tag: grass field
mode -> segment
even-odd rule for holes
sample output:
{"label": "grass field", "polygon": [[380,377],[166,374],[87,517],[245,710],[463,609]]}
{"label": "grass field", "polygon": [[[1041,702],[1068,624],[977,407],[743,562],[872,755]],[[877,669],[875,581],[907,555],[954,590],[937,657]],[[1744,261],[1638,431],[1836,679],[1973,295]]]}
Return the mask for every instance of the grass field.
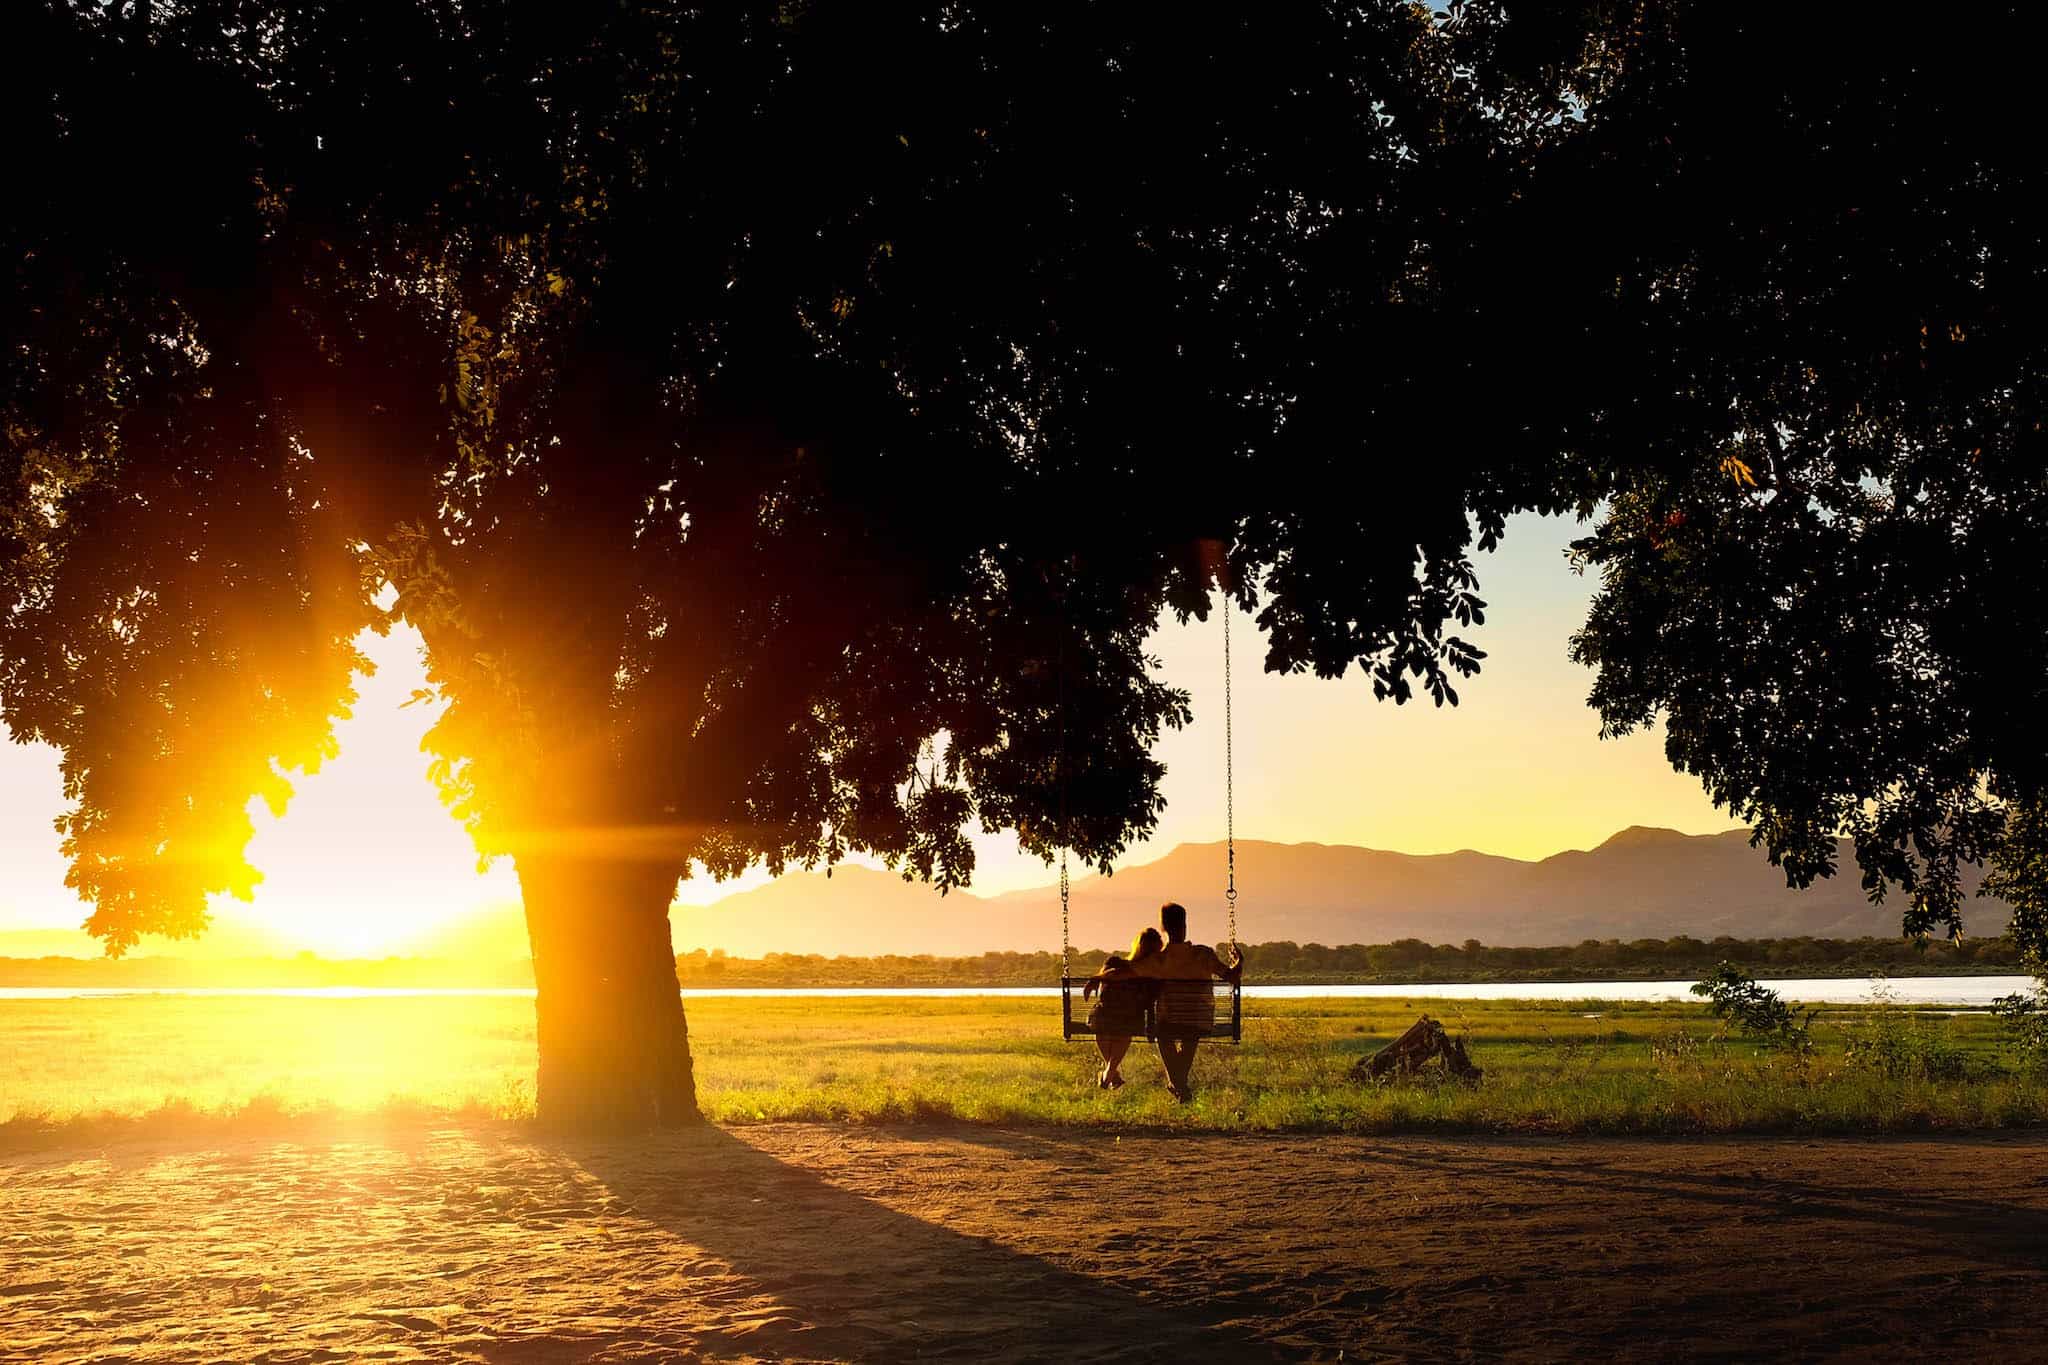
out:
{"label": "grass field", "polygon": [[[1093,1088],[1094,1048],[1061,1043],[1051,1001],[968,997],[945,999],[705,999],[690,1004],[702,1103],[712,1119],[729,1124],[783,1120],[893,1121],[922,1120],[1270,1131],[1710,1132],[1895,1130],[2024,1126],[2048,1122],[2048,1077],[2019,1070],[1993,1019],[1872,1007],[1831,1009],[1815,1023],[1810,1053],[1774,1052],[1723,1034],[1720,1024],[1695,1004],[1307,1000],[1247,1002],[1246,1045],[1205,1047],[1197,1066],[1198,1101],[1184,1108],[1166,1097],[1155,1060],[1139,1046],[1125,1065],[1132,1084],[1114,1095]],[[348,998],[140,997],[0,1003],[0,1142],[45,1139],[107,1125],[283,1122],[310,1113],[519,1119],[531,1115],[532,1007],[524,998]],[[1425,1009],[1465,1036],[1487,1078],[1477,1088],[1426,1079],[1371,1087],[1346,1080],[1351,1063],[1406,1028]]]}

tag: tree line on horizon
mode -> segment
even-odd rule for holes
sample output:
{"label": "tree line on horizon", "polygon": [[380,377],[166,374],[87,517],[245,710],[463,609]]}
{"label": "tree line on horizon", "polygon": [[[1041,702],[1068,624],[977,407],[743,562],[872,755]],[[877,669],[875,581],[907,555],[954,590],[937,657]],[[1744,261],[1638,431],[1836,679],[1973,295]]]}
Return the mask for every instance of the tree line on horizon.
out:
{"label": "tree line on horizon", "polygon": [[[2016,973],[2026,969],[2025,952],[2008,936],[1948,942],[1889,938],[1699,938],[1680,935],[1668,939],[1586,940],[1574,945],[1494,947],[1471,939],[1455,946],[1408,938],[1382,944],[1321,944],[1279,940],[1246,945],[1250,984],[1319,985],[1703,978],[1727,960],[1762,978],[1822,975],[1940,975]],[[0,958],[0,986],[335,986],[524,988],[533,984],[531,963],[523,960],[473,961],[440,958],[328,959],[306,953],[290,958],[210,960],[151,957],[118,959]],[[1056,982],[1061,966],[1058,953],[998,951],[966,956],[915,955],[839,956],[774,952],[751,958],[698,948],[675,956],[681,988],[754,987],[1034,987]],[[1074,965],[1077,976],[1099,971],[1108,950],[1077,950]]]}
{"label": "tree line on horizon", "polygon": [[[1572,945],[1492,946],[1471,939],[1455,946],[1408,938],[1382,944],[1325,945],[1281,940],[1245,945],[1247,984],[1316,985],[1704,978],[1723,961],[1736,962],[1762,978],[1815,975],[1927,975],[2016,973],[2025,969],[2025,952],[2010,936],[1944,941],[1897,938],[1698,938],[1680,935],[1669,939],[1587,940]],[[724,986],[1042,986],[1058,980],[1061,965],[1058,953],[994,951],[975,956],[889,955],[862,957],[770,952],[758,958],[731,957],[719,950],[696,949],[676,956],[678,976],[685,989]],[[1094,949],[1075,952],[1076,977],[1099,971],[1110,950]]]}

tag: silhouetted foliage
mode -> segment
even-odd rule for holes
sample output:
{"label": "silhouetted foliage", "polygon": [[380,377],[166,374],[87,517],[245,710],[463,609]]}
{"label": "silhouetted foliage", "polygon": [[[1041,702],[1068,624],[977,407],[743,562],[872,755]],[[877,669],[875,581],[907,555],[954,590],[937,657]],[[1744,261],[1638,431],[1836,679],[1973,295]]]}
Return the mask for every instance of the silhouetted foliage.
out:
{"label": "silhouetted foliage", "polygon": [[2029,968],[2042,980],[2042,990],[2048,990],[2048,800],[2038,796],[2009,806],[2003,840],[1994,854],[1992,868],[1985,877],[1980,894],[2002,897],[2013,908],[2009,933],[2025,956]]}
{"label": "silhouetted foliage", "polygon": [[1778,993],[1763,986],[1746,971],[1725,959],[1704,979],[1690,986],[1691,993],[1708,999],[1710,1012],[1737,1025],[1746,1033],[1772,1045],[1802,1050],[1809,1045],[1811,1021],[1817,1011],[1810,1010],[1803,1020],[1796,1020],[1791,1008]]}
{"label": "silhouetted foliage", "polygon": [[1671,758],[1752,823],[1796,883],[1822,873],[1836,826],[1854,831],[1869,887],[1908,886],[1911,928],[1956,921],[1956,863],[1999,851],[2018,878],[2004,812],[2042,799],[2044,667],[2038,238],[2030,76],[1999,12],[1884,31],[1851,63],[1832,19],[1705,5],[1251,7],[1176,15],[1092,4],[891,6],[194,1],[123,7],[43,0],[8,16],[7,362],[0,407],[0,704],[14,735],[64,750],[70,871],[110,949],[202,928],[207,894],[251,890],[246,807],[329,755],[364,629],[408,620],[427,640],[433,777],[483,856],[516,860],[539,970],[543,1108],[562,1114],[686,1113],[688,1057],[662,909],[677,877],[873,854],[947,887],[971,875],[970,821],[1104,867],[1158,818],[1157,734],[1188,716],[1142,652],[1161,611],[1203,615],[1218,584],[1261,615],[1271,670],[1365,671],[1377,695],[1451,702],[1481,654],[1455,632],[1484,616],[1471,559],[1519,508],[1600,514],[1583,554],[1607,579],[1576,653],[1602,670],[1594,698],[1616,732],[1668,716]]}
{"label": "silhouetted foliage", "polygon": [[1588,250],[1610,268],[1615,335],[1628,338],[1568,442],[1604,474],[1607,509],[1577,551],[1604,581],[1574,656],[1600,670],[1593,697],[1611,734],[1665,721],[1669,757],[1749,826],[1795,886],[1831,872],[1837,834],[1853,835],[1864,884],[1874,898],[1901,887],[1908,932],[1962,930],[1961,866],[1991,857],[2006,876],[1985,886],[2015,903],[2015,935],[2038,948],[2047,932],[2041,803],[2048,786],[2048,555],[2048,447],[2041,426],[2048,357],[2048,268],[2037,210],[2048,181],[2033,102],[2038,76],[2019,8],[1977,8],[1966,24],[1880,25],[1845,50],[1838,14],[1699,4],[1648,6],[1640,40],[1594,108],[1552,193],[1583,195],[1591,231],[1611,239]]}
{"label": "silhouetted foliage", "polygon": [[2022,1070],[2037,1071],[2048,1069],[2048,983],[2037,982],[2032,991],[1999,997],[1992,1003],[1992,1013],[1999,1018],[2004,1028],[2008,1045],[2016,1057]]}
{"label": "silhouetted foliage", "polygon": [[[1508,367],[1470,341],[1522,301],[1484,268],[1530,152],[1563,135],[1581,41],[1567,23],[1507,39],[1496,8],[1218,11],[1176,18],[1094,5],[913,7],[271,3],[219,0],[125,8],[47,2],[10,17],[9,344],[0,684],[11,729],[65,751],[71,872],[110,948],[202,928],[207,893],[249,893],[247,800],[286,801],[285,770],[315,767],[349,703],[356,633],[403,616],[427,640],[434,779],[484,856],[516,860],[540,972],[544,1109],[602,1110],[547,1059],[662,1057],[664,1108],[682,1109],[688,1073],[661,911],[677,876],[875,854],[946,887],[970,875],[969,821],[1104,866],[1158,816],[1157,733],[1187,720],[1187,699],[1151,676],[1142,645],[1163,609],[1204,614],[1216,583],[1262,611],[1273,669],[1368,670],[1379,694],[1449,701],[1480,655],[1453,632],[1482,614],[1468,552],[1517,507],[1543,502],[1542,459],[1509,402],[1488,403],[1455,442],[1433,438],[1441,412]],[[612,1013],[556,1034],[553,1001]]]}

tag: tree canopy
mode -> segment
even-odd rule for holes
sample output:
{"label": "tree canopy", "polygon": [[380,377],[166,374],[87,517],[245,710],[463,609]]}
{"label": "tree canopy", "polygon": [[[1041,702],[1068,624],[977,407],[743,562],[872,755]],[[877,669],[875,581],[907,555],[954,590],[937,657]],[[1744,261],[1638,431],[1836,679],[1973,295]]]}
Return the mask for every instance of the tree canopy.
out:
{"label": "tree canopy", "polygon": [[1415,448],[1482,366],[1465,342],[1493,302],[1458,281],[1562,107],[1569,82],[1515,78],[1492,10],[1445,23],[1406,5],[1177,21],[1086,6],[889,9],[621,6],[266,5],[237,2],[123,13],[57,4],[33,13],[10,114],[29,160],[7,230],[17,261],[7,418],[11,530],[0,686],[14,733],[65,749],[74,877],[110,944],[199,925],[205,892],[248,890],[246,800],[288,793],[275,768],[317,765],[348,702],[355,632],[402,615],[426,635],[433,688],[451,704],[429,737],[437,781],[486,856],[597,838],[673,874],[878,852],[946,885],[969,875],[968,821],[1104,863],[1155,819],[1159,770],[1146,749],[1187,703],[1148,673],[1142,643],[1163,607],[1202,613],[1214,582],[1263,607],[1273,667],[1335,673],[1363,661],[1384,693],[1447,698],[1478,657],[1454,632],[1480,613],[1468,550],[1512,509],[1546,497],[1530,470],[1470,439]]}
{"label": "tree canopy", "polygon": [[2039,814],[2048,786],[2048,598],[2048,442],[2041,432],[2048,358],[2048,259],[2038,207],[2048,184],[2014,12],[1995,7],[1965,25],[1883,26],[1846,51],[1834,21],[1705,5],[1664,9],[1595,108],[1553,188],[1610,217],[1613,325],[1631,344],[1563,445],[1595,470],[1612,499],[1578,551],[1604,582],[1573,652],[1599,669],[1592,699],[1612,734],[1664,721],[1670,759],[1748,823],[1796,885],[1833,872],[1837,835],[1851,834],[1867,890],[1902,889],[1908,932],[1963,929],[1962,865],[1998,859],[1989,887],[2016,906],[2015,934],[2037,954],[2048,945],[2038,881]]}
{"label": "tree canopy", "polygon": [[576,960],[582,991],[673,998],[673,962],[649,930],[678,876],[875,854],[948,887],[971,875],[971,824],[1106,865],[1158,816],[1153,738],[1189,715],[1143,654],[1160,612],[1205,613],[1217,587],[1260,613],[1270,670],[1365,671],[1378,696],[1449,703],[1481,657],[1457,632],[1483,617],[1473,562],[1515,510],[1578,511],[1602,592],[1575,645],[1610,733],[1665,720],[1669,756],[1745,819],[1795,883],[1829,872],[1835,832],[1853,833],[1867,887],[1908,891],[1907,928],[1961,927],[1959,864],[1990,856],[2022,943],[2044,948],[2044,615],[2040,180],[2017,8],[1870,34],[1851,56],[1833,15],[1688,4],[1290,6],[1175,13],[1073,3],[932,7],[189,0],[112,5],[46,0],[9,16],[6,368],[0,403],[0,711],[15,736],[64,750],[70,873],[110,948],[202,927],[207,894],[250,891],[247,804],[330,755],[365,627],[418,626],[443,712],[428,737],[436,782],[484,856],[516,859],[539,963]]}

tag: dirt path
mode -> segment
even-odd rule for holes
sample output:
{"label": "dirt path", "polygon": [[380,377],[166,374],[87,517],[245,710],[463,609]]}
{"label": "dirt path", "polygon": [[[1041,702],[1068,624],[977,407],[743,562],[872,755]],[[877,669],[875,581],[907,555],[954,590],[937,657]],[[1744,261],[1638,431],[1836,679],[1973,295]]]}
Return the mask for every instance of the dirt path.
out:
{"label": "dirt path", "polygon": [[632,1142],[542,1142],[515,1131],[449,1131],[357,1140],[147,1144],[0,1157],[0,1360],[263,1360],[993,1359],[998,1360],[1768,1358],[2042,1359],[2048,1355],[2048,1138],[1676,1142],[1110,1136],[1042,1131],[774,1126]]}

